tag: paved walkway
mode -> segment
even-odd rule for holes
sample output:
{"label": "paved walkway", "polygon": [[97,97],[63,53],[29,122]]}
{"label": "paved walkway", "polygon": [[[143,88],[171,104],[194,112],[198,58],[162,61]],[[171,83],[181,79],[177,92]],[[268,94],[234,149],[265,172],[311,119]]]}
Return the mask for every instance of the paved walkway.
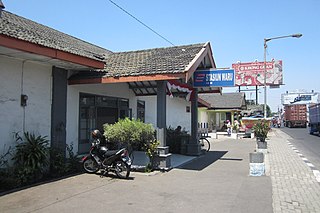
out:
{"label": "paved walkway", "polygon": [[272,183],[273,205],[273,209],[275,213],[282,212],[320,212],[320,185],[317,181],[316,177],[312,170],[302,159],[299,154],[292,147],[288,141],[290,137],[278,129],[273,129],[270,135],[270,139],[268,142],[268,151],[267,158],[269,165],[269,173]]}
{"label": "paved walkway", "polygon": [[97,175],[84,174],[45,184],[8,194],[0,197],[0,213],[17,212],[89,212],[180,212],[186,213],[201,212],[239,212],[252,213],[261,212],[265,213],[274,212],[320,212],[320,186],[313,172],[288,142],[289,137],[279,129],[274,129],[270,134],[268,145],[269,152],[266,156],[266,163],[267,171],[266,176],[258,177],[249,177],[249,153],[255,151],[255,139],[241,139],[237,140],[228,138],[214,139],[212,143],[212,150],[204,156],[196,158],[176,155],[173,163],[175,168],[165,173],[158,172],[147,174],[132,172],[130,180],[120,180],[116,178],[108,177],[102,178]]}

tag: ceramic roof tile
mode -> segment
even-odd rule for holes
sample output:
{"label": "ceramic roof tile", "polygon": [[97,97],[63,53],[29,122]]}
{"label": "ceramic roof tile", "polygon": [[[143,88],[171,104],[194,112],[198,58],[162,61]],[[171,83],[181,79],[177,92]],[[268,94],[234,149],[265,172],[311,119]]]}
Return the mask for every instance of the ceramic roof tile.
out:
{"label": "ceramic roof tile", "polygon": [[107,57],[106,62],[105,69],[100,70],[106,72],[106,76],[113,76],[118,75],[123,76],[127,76],[155,74],[159,74],[178,73],[185,72],[186,67],[187,67],[200,51],[204,47],[205,43],[200,43],[202,44],[197,44],[171,47],[150,49],[144,50],[125,52],[120,52],[111,54]]}
{"label": "ceramic roof tile", "polygon": [[213,94],[199,94],[199,98],[209,103],[212,106],[209,108],[220,109],[238,109],[243,107],[244,104],[245,106],[245,94],[241,92],[239,93],[233,93]]}
{"label": "ceramic roof tile", "polygon": [[112,52],[105,49],[84,41],[51,28],[27,19],[14,14],[7,11],[3,11],[0,20],[0,34],[43,46],[47,47],[86,57],[97,60],[102,60]]}

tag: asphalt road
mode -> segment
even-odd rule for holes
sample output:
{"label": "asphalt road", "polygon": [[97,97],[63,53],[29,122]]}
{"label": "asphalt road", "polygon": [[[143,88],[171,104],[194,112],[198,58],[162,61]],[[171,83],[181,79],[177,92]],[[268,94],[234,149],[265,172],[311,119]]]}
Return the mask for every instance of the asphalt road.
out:
{"label": "asphalt road", "polygon": [[293,138],[289,140],[300,152],[302,154],[319,170],[320,170],[320,137],[315,135],[310,135],[308,131],[308,128],[292,128],[282,127],[281,130]]}

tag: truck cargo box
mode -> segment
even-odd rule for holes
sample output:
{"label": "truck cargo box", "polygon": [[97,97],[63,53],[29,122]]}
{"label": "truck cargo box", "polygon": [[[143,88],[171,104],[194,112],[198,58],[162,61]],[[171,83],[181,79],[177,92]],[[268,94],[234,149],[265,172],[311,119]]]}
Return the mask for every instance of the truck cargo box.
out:
{"label": "truck cargo box", "polygon": [[305,104],[293,104],[291,105],[286,105],[284,109],[285,110],[284,117],[284,125],[290,128],[293,127],[303,127],[305,128],[307,124],[307,108]]}
{"label": "truck cargo box", "polygon": [[310,128],[309,130],[310,134],[320,133],[320,103],[312,105],[309,106],[309,124]]}

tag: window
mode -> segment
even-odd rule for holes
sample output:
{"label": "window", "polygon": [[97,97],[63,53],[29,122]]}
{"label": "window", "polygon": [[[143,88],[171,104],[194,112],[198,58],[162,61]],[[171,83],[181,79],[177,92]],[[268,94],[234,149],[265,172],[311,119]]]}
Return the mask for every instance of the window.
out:
{"label": "window", "polygon": [[145,101],[138,100],[137,103],[137,119],[138,119],[143,122],[145,122]]}
{"label": "window", "polygon": [[116,122],[121,118],[130,117],[129,100],[127,99],[113,97],[101,96],[90,94],[80,93],[80,106],[79,113],[80,111],[79,120],[79,145],[78,152],[81,153],[87,152],[90,148],[91,132],[94,129],[98,129],[103,133],[103,125],[107,123],[112,124]]}

